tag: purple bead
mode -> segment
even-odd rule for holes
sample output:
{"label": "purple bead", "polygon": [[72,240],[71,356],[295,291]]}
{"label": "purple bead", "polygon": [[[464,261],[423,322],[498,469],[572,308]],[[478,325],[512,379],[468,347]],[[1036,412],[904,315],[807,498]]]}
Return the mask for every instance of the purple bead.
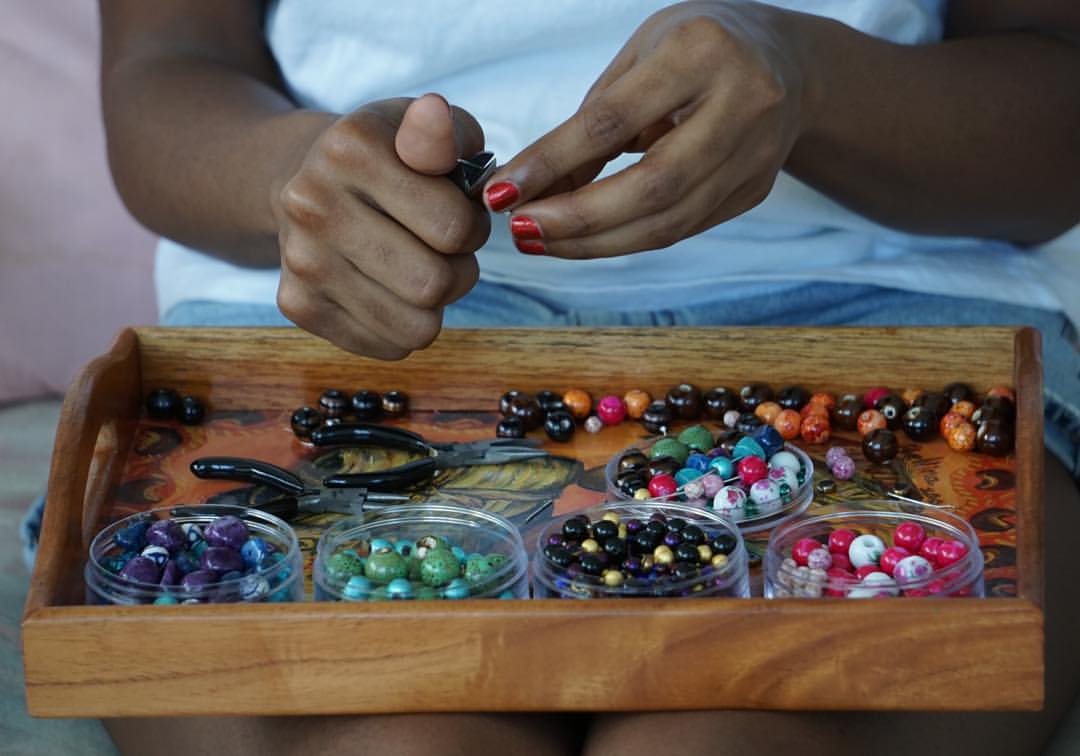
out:
{"label": "purple bead", "polygon": [[667,532],[664,536],[663,540],[664,544],[670,547],[677,546],[681,541],[681,536],[677,533],[671,532]]}
{"label": "purple bead", "polygon": [[160,584],[166,586],[175,586],[179,584],[183,576],[183,572],[175,560],[170,559],[166,564],[162,572]]}
{"label": "purple bead", "polygon": [[649,516],[649,520],[664,523],[666,523],[667,519],[663,513],[659,512],[655,512]]}
{"label": "purple bead", "polygon": [[844,457],[835,461],[831,468],[832,473],[834,478],[838,480],[849,480],[854,476],[855,470],[855,462],[849,457]]}
{"label": "purple bead", "polygon": [[236,550],[240,549],[248,538],[248,529],[243,521],[233,515],[227,515],[218,518],[205,527],[204,538],[209,546],[224,547]]}
{"label": "purple bead", "polygon": [[147,557],[139,555],[132,558],[126,563],[120,574],[125,579],[142,583],[157,584],[161,576],[162,570],[155,561]]}
{"label": "purple bead", "polygon": [[237,550],[221,546],[210,546],[203,552],[200,563],[203,570],[210,570],[221,573],[244,570],[244,563],[241,555]]}
{"label": "purple bead", "polygon": [[721,447],[716,447],[706,452],[706,456],[710,459],[718,457],[731,457],[727,450]]}
{"label": "purple bead", "polygon": [[627,558],[623,563],[623,569],[632,574],[636,574],[640,573],[642,566],[641,558],[634,556]]}
{"label": "purple bead", "polygon": [[564,545],[564,540],[562,536],[558,534],[553,534],[548,537],[548,541],[547,541],[549,545],[560,546]]}
{"label": "purple bead", "polygon": [[829,448],[825,456],[826,465],[832,467],[838,459],[849,456],[844,447],[838,446],[834,446]]}
{"label": "purple bead", "polygon": [[185,545],[185,536],[181,527],[175,522],[171,520],[159,520],[150,525],[146,533],[146,540],[148,544],[166,548],[172,555]]}
{"label": "purple bead", "polygon": [[210,570],[197,570],[184,576],[181,581],[181,586],[186,589],[193,592],[203,589],[206,586],[218,582],[218,574]]}
{"label": "purple bead", "polygon": [[633,534],[638,532],[644,527],[644,523],[640,520],[635,518],[627,520],[625,524],[628,534]]}

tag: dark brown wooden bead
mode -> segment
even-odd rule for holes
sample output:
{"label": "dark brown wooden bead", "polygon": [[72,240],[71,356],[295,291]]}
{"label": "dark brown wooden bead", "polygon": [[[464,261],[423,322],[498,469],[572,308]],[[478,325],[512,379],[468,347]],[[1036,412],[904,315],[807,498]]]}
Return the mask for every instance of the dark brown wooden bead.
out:
{"label": "dark brown wooden bead", "polygon": [[383,414],[382,398],[379,392],[363,389],[358,391],[352,396],[351,401],[352,411],[358,421],[367,422],[378,420]]}
{"label": "dark brown wooden bead", "polygon": [[697,419],[700,415],[702,410],[702,395],[699,389],[692,384],[684,383],[672,388],[667,392],[666,399],[667,404],[676,418],[687,420]]}
{"label": "dark brown wooden bead", "polygon": [[291,428],[296,437],[303,439],[308,439],[315,430],[322,426],[324,419],[320,411],[312,407],[302,407],[293,412],[290,421]]}
{"label": "dark brown wooden bead", "polygon": [[742,411],[751,413],[763,402],[774,400],[774,393],[769,385],[762,383],[751,383],[741,388],[739,392],[740,402],[740,407]]}
{"label": "dark brown wooden bead", "polygon": [[664,401],[657,400],[651,403],[642,416],[642,420],[643,424],[647,430],[653,433],[664,433],[671,426],[673,419],[673,414],[671,410]]}
{"label": "dark brown wooden bead", "polygon": [[887,428],[879,428],[866,435],[863,439],[862,446],[864,456],[870,461],[877,464],[884,464],[897,457],[899,446],[895,433]]}
{"label": "dark brown wooden bead", "polygon": [[674,458],[669,456],[662,456],[649,460],[648,473],[650,478],[654,477],[661,474],[667,474],[672,476],[682,468],[682,464]]}
{"label": "dark brown wooden bead", "polygon": [[338,418],[344,415],[349,407],[349,400],[347,396],[343,391],[336,389],[326,389],[321,395],[319,401],[319,407],[324,416],[328,418]]}
{"label": "dark brown wooden bead", "polygon": [[545,415],[556,410],[563,410],[568,409],[565,404],[561,395],[549,390],[538,391],[536,397],[537,401]]}
{"label": "dark brown wooden bead", "polygon": [[500,414],[507,416],[511,414],[511,404],[516,397],[520,396],[522,392],[515,390],[506,391],[500,398],[499,403],[499,410]]}
{"label": "dark brown wooden bead", "polygon": [[951,409],[952,403],[942,393],[934,392],[926,392],[921,395],[913,402],[912,407],[917,406],[926,407],[939,422],[944,415]]}
{"label": "dark brown wooden bead", "polygon": [[982,423],[978,428],[976,438],[976,448],[978,452],[994,456],[1005,456],[1013,451],[1015,444],[1015,431],[1012,423],[999,419],[991,419]]}
{"label": "dark brown wooden bead", "polygon": [[777,395],[776,400],[783,408],[797,411],[807,404],[810,398],[809,392],[805,389],[799,386],[789,386],[782,389]]}
{"label": "dark brown wooden bead", "polygon": [[527,431],[537,428],[544,422],[544,415],[536,398],[530,394],[519,393],[510,401],[510,414],[520,419]]}
{"label": "dark brown wooden bead", "polygon": [[499,438],[506,438],[519,439],[525,437],[525,428],[519,417],[512,416],[503,417],[499,422],[496,428],[496,436]]}
{"label": "dark brown wooden bead", "polygon": [[734,390],[724,387],[714,387],[705,393],[703,398],[706,415],[713,419],[722,420],[725,413],[731,410],[738,409],[740,405],[738,394]]}
{"label": "dark brown wooden bead", "polygon": [[959,401],[968,401],[975,402],[976,398],[975,392],[969,385],[959,382],[954,382],[946,386],[941,392],[949,402],[950,406]]}
{"label": "dark brown wooden bead", "polygon": [[908,437],[917,441],[925,441],[934,437],[938,431],[939,422],[927,407],[913,406],[906,411],[903,416],[903,428]]}
{"label": "dark brown wooden bead", "polygon": [[617,474],[621,475],[628,472],[634,472],[647,469],[648,465],[648,459],[645,454],[639,451],[631,451],[623,455],[619,460],[617,464]]}
{"label": "dark brown wooden bead", "polygon": [[894,394],[880,398],[877,402],[875,408],[884,416],[887,426],[890,430],[897,430],[903,427],[903,421],[904,415],[908,408],[906,402],[900,397]]}
{"label": "dark brown wooden bead", "polygon": [[382,408],[386,415],[393,417],[399,417],[407,414],[409,406],[409,398],[403,391],[393,390],[384,394],[382,398]]}
{"label": "dark brown wooden bead", "polygon": [[851,431],[856,430],[858,417],[862,413],[864,406],[862,398],[854,394],[846,394],[840,398],[831,413],[832,423],[837,429]]}

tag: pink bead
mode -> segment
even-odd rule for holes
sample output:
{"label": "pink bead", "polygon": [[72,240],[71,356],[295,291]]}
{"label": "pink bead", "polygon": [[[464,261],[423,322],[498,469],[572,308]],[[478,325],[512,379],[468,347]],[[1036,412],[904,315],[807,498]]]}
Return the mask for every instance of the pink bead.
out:
{"label": "pink bead", "polygon": [[813,569],[819,569],[828,570],[832,565],[832,559],[829,551],[823,546],[819,544],[818,547],[811,551],[807,557],[807,566]]}
{"label": "pink bead", "polygon": [[864,405],[868,408],[875,408],[877,401],[891,393],[888,388],[880,387],[876,387],[868,390],[864,393],[863,398]]}
{"label": "pink bead", "polygon": [[856,536],[855,532],[845,529],[838,529],[832,531],[829,536],[828,543],[829,551],[835,554],[842,553],[846,555],[852,542]]}
{"label": "pink bead", "polygon": [[936,537],[928,537],[923,540],[918,553],[933,564],[937,564],[938,560],[938,553],[941,546],[944,542],[943,539]]}
{"label": "pink bead", "polygon": [[849,457],[844,457],[837,460],[831,467],[831,471],[834,478],[842,481],[849,480],[854,476],[855,470],[855,461]]}
{"label": "pink bead", "polygon": [[[843,585],[849,582],[854,584],[855,578],[853,574],[848,571],[835,567],[833,567],[827,570],[830,585]],[[843,597],[846,591],[838,588],[827,588],[823,591],[826,596],[837,597]]]}
{"label": "pink bead", "polygon": [[814,539],[810,538],[803,538],[798,541],[792,549],[791,556],[799,566],[808,566],[808,558],[810,553],[822,547],[821,543]]}
{"label": "pink bead", "polygon": [[883,552],[880,558],[879,563],[881,570],[891,577],[894,575],[896,565],[903,559],[911,555],[909,551],[901,547],[890,547]]}
{"label": "pink bead", "polygon": [[961,560],[968,552],[968,548],[963,542],[956,540],[950,540],[943,543],[938,550],[937,563],[939,567],[944,568]]}
{"label": "pink bead", "polygon": [[840,459],[849,456],[845,448],[841,446],[833,446],[828,449],[825,456],[826,465],[831,466],[835,464]]}
{"label": "pink bead", "polygon": [[839,552],[832,552],[832,564],[834,568],[839,568],[849,572],[853,572],[853,567],[847,554]]}
{"label": "pink bead", "polygon": [[880,568],[876,565],[872,564],[867,564],[855,570],[855,575],[857,579],[861,581],[869,574],[877,572],[881,572]]}
{"label": "pink bead", "polygon": [[736,471],[743,486],[748,488],[758,481],[766,478],[768,471],[767,465],[765,461],[756,456],[750,455],[739,460],[736,465]]}
{"label": "pink bead", "polygon": [[699,479],[703,486],[704,495],[710,499],[714,498],[721,488],[725,485],[720,476],[713,473],[707,473]]}
{"label": "pink bead", "polygon": [[893,539],[894,545],[904,548],[913,554],[917,554],[925,538],[925,530],[919,524],[912,522],[904,522],[897,526],[894,532]]}
{"label": "pink bead", "polygon": [[661,474],[653,477],[648,484],[648,489],[651,496],[657,498],[669,496],[675,493],[679,485],[672,476],[665,474]]}
{"label": "pink bead", "polygon": [[623,399],[614,395],[608,395],[601,398],[596,407],[596,413],[603,423],[607,425],[616,425],[622,422],[626,416],[626,406]]}

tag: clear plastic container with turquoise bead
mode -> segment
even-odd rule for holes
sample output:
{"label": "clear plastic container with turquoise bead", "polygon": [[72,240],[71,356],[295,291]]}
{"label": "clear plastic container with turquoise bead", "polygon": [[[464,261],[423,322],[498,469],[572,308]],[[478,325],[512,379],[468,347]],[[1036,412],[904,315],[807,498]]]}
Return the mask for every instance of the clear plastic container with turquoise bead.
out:
{"label": "clear plastic container with turquoise bead", "polygon": [[[303,561],[296,535],[286,522],[262,511],[238,506],[216,505],[181,505],[135,513],[103,528],[92,541],[84,572],[87,604],[158,604],[247,603],[303,601],[304,595]],[[151,525],[156,522],[171,520],[184,529],[186,535],[192,532],[190,525],[202,530],[220,517],[233,516],[242,521],[250,537],[261,539],[269,556],[258,565],[254,564],[235,577],[191,585],[138,582],[116,572],[118,560],[129,559],[132,553],[117,541],[119,533],[130,532],[131,526]]]}
{"label": "clear plastic container with turquoise bead", "polygon": [[[813,460],[801,449],[792,443],[786,443],[783,450],[793,455],[799,464],[798,483],[791,491],[787,499],[772,499],[756,502],[747,501],[753,508],[743,507],[732,518],[742,533],[746,535],[766,531],[803,514],[813,501],[814,491],[813,485],[814,471]],[[653,445],[661,438],[646,445],[626,448],[614,455],[606,464],[605,473],[607,492],[612,499],[630,501],[634,499],[617,486],[619,460],[625,455],[634,452],[643,452],[647,458]],[[712,502],[704,498],[686,497],[683,486],[678,493],[669,498],[673,501],[680,501],[707,508],[712,508]]]}
{"label": "clear plastic container with turquoise bead", "polygon": [[[431,503],[395,506],[339,521],[326,531],[320,539],[313,569],[315,600],[344,601],[528,598],[528,560],[520,533],[510,521],[489,511],[449,504]],[[371,563],[374,555],[380,562]]]}
{"label": "clear plastic container with turquoise bead", "polygon": [[[837,511],[786,523],[771,533],[764,559],[764,594],[766,598],[793,598],[983,597],[985,593],[983,574],[983,557],[975,531],[965,520],[940,507],[905,503],[898,509],[896,501],[872,500],[838,504],[847,511]],[[864,582],[854,577],[819,572],[815,575],[809,566],[796,564],[791,558],[793,548],[804,538],[816,540],[828,551],[829,534],[836,530],[849,530],[857,536],[874,536],[880,541],[875,548],[894,546],[894,534],[901,523],[913,523],[921,528],[924,539],[936,538],[963,543],[964,555],[945,567],[915,563],[912,569],[897,565],[892,577],[882,572]]]}
{"label": "clear plastic container with turquoise bead", "polygon": [[[675,502],[653,500],[649,501],[610,502],[556,518],[540,530],[533,559],[532,580],[534,598],[588,599],[593,598],[746,598],[750,596],[747,550],[739,530],[730,520],[703,508]],[[681,518],[688,525],[696,525],[705,532],[707,543],[720,536],[733,543],[724,566],[703,565],[698,574],[680,580],[670,579],[656,580],[647,575],[633,575],[615,586],[607,584],[602,576],[593,576],[553,564],[544,554],[551,537],[561,533],[565,521],[583,514],[594,524],[610,513],[618,517],[621,524],[634,518],[646,522],[656,513],[668,518]]]}

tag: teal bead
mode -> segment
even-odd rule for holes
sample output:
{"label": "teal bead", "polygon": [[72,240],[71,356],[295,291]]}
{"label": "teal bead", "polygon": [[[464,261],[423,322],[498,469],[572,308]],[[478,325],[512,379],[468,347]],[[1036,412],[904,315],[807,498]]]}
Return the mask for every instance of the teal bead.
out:
{"label": "teal bead", "polygon": [[686,446],[690,450],[705,452],[713,448],[714,440],[712,433],[705,426],[698,424],[685,429],[678,435],[677,440]]}
{"label": "teal bead", "polygon": [[668,456],[673,458],[678,462],[680,466],[685,465],[687,459],[689,455],[689,449],[687,445],[676,439],[669,437],[658,439],[650,449],[650,458],[654,459],[659,457]]}
{"label": "teal bead", "polygon": [[484,558],[485,555],[481,554],[477,552],[473,552],[466,555],[466,561],[471,559]]}
{"label": "teal bead", "polygon": [[389,597],[386,586],[379,586],[373,589],[368,598],[369,601],[384,601],[389,600]]}
{"label": "teal bead", "polygon": [[465,579],[459,578],[455,578],[443,591],[443,596],[447,599],[464,599],[469,597],[470,593],[470,588],[469,584]]}
{"label": "teal bead", "polygon": [[369,544],[369,553],[372,554],[384,550],[389,550],[393,549],[393,545],[389,540],[381,538],[373,538]]}
{"label": "teal bead", "polygon": [[350,578],[346,584],[342,594],[344,599],[352,601],[361,600],[366,600],[372,591],[373,585],[369,579],[361,575],[357,575]]}
{"label": "teal bead", "polygon": [[452,546],[451,549],[452,553],[456,556],[460,563],[464,563],[466,560],[466,553],[462,547],[458,546]]}
{"label": "teal bead", "polygon": [[513,591],[507,590],[501,593],[498,597],[500,599],[515,599],[516,597]]}
{"label": "teal bead", "polygon": [[497,553],[487,555],[486,559],[493,570],[497,570],[505,564],[508,558],[505,554]]}
{"label": "teal bead", "polygon": [[679,486],[683,486],[690,482],[699,478],[704,474],[700,471],[692,468],[682,468],[675,473],[675,480]]}
{"label": "teal bead", "polygon": [[408,579],[402,578],[398,578],[391,581],[386,587],[386,591],[389,598],[394,599],[411,599],[414,595],[414,591],[412,583]]}
{"label": "teal bead", "polygon": [[415,549],[414,544],[405,540],[399,540],[393,546],[394,550],[403,557],[409,557]]}
{"label": "teal bead", "polygon": [[365,567],[365,576],[377,584],[385,584],[396,578],[405,578],[407,573],[407,567],[406,560],[400,555],[391,549],[370,554]]}
{"label": "teal bead", "polygon": [[436,587],[442,587],[461,575],[461,564],[453,553],[444,549],[435,549],[430,551],[421,563],[420,578],[425,585]]}
{"label": "teal bead", "polygon": [[326,571],[328,576],[332,581],[342,583],[347,582],[352,576],[364,574],[364,564],[358,556],[344,552],[339,552],[332,555],[326,563]]}
{"label": "teal bead", "polygon": [[464,577],[470,584],[483,583],[494,570],[488,560],[482,557],[470,557],[465,564]]}
{"label": "teal bead", "polygon": [[747,436],[739,440],[736,444],[732,452],[732,460],[737,461],[748,456],[756,456],[763,460],[767,460],[765,452],[759,443],[751,437]]}
{"label": "teal bead", "polygon": [[789,503],[791,500],[791,486],[787,483],[781,483],[779,486],[779,490],[781,498],[784,503]]}
{"label": "teal bead", "polygon": [[731,478],[735,475],[734,463],[728,457],[714,457],[709,464],[709,468],[724,481]]}
{"label": "teal bead", "polygon": [[435,588],[425,585],[419,585],[415,591],[415,600],[434,600],[439,598],[439,595]]}
{"label": "teal bead", "polygon": [[178,599],[170,595],[162,595],[155,599],[153,603],[155,605],[174,605],[179,603]]}

